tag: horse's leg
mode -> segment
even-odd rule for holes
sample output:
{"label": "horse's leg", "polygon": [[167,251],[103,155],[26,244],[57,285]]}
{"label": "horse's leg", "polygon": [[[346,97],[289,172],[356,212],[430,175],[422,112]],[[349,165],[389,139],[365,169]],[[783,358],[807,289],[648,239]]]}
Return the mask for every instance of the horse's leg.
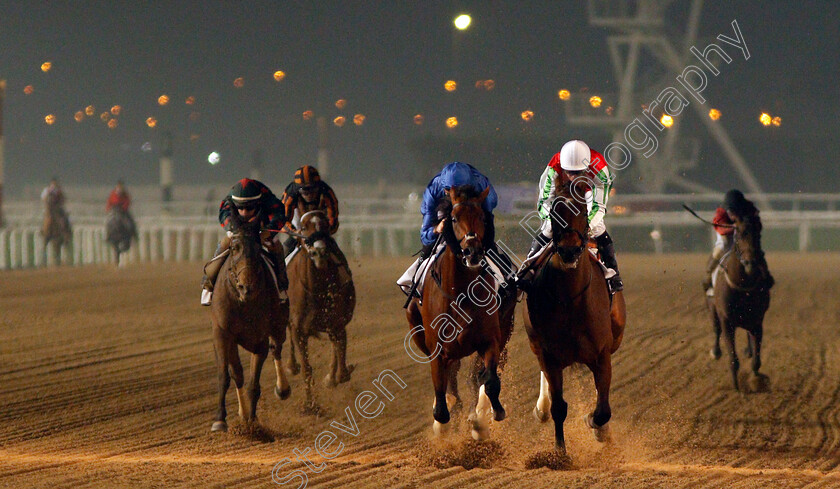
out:
{"label": "horse's leg", "polygon": [[611,409],[609,403],[609,393],[611,382],[611,355],[605,350],[600,356],[595,364],[589,366],[593,373],[597,392],[597,401],[595,410],[586,416],[585,420],[588,427],[592,429],[596,440],[600,442],[605,442],[609,440],[609,431],[606,425],[611,417]]}
{"label": "horse's leg", "polygon": [[295,325],[290,323],[287,330],[290,341],[289,342],[289,353],[285,368],[289,375],[296,375],[300,373],[300,365],[296,358],[296,346],[297,338]]}
{"label": "horse's leg", "polygon": [[431,363],[431,370],[432,380],[435,392],[435,401],[433,414],[434,420],[433,427],[435,435],[440,435],[445,431],[445,426],[450,420],[450,414],[446,400],[447,385],[448,381],[446,360],[442,359],[439,354]]}
{"label": "horse's leg", "polygon": [[447,367],[447,407],[452,411],[459,410],[462,406],[462,402],[459,394],[458,375],[461,365],[461,360],[454,360],[456,361],[451,361]]}
{"label": "horse's leg", "polygon": [[290,385],[286,376],[285,370],[282,364],[282,344],[277,335],[272,335],[271,338],[274,345],[273,356],[276,375],[276,384],[274,392],[277,397],[282,400],[288,399],[291,393]]}
{"label": "horse's leg", "polygon": [[755,338],[752,332],[747,331],[747,343],[744,352],[745,358],[752,358],[754,353],[755,343]]}
{"label": "horse's leg", "polygon": [[499,346],[496,341],[492,341],[489,348],[483,353],[484,365],[483,385],[485,393],[489,399],[494,413],[494,417],[495,421],[502,421],[506,416],[506,412],[499,399],[501,387],[500,378],[498,374]]}
{"label": "horse's leg", "polygon": [[721,357],[720,338],[722,331],[721,322],[714,305],[714,299],[707,298],[714,334],[714,341],[713,346],[709,353],[712,358],[716,360]]}
{"label": "horse's leg", "polygon": [[761,364],[761,347],[763,336],[763,326],[759,325],[754,332],[751,333],[751,337],[754,342],[754,354],[752,360],[752,376],[750,380],[752,391],[763,392],[768,391],[769,378],[765,375],[759,372]]}
{"label": "horse's leg", "polygon": [[336,334],[332,332],[328,332],[328,336],[331,343],[331,347],[332,353],[330,357],[330,363],[327,374],[324,378],[324,383],[325,387],[332,388],[338,384],[338,348],[338,342]]}
{"label": "horse's leg", "polygon": [[248,400],[250,403],[250,419],[246,419],[247,422],[256,421],[257,404],[261,394],[260,380],[262,369],[268,353],[268,342],[256,352],[251,355],[250,369],[251,369],[249,382],[247,388]]}
{"label": "horse's leg", "polygon": [[313,393],[313,370],[309,362],[308,349],[308,336],[299,332],[296,336],[296,344],[304,376],[305,392],[305,404],[304,409],[309,412],[314,412],[316,408]]}
{"label": "horse's leg", "polygon": [[722,321],[722,328],[723,330],[725,343],[730,360],[730,367],[733,384],[736,390],[739,390],[738,379],[739,361],[735,347],[735,326],[729,321]]}
{"label": "horse's leg", "polygon": [[228,348],[227,343],[230,339],[226,338],[226,334],[218,328],[214,328],[214,346],[217,368],[219,402],[215,420],[210,431],[227,431],[226,416],[226,406],[225,399],[227,390],[230,384],[230,376],[228,368]]}
{"label": "horse's leg", "polygon": [[335,336],[336,340],[334,344],[335,352],[337,356],[337,374],[336,378],[338,383],[345,383],[351,379],[351,374],[355,367],[354,365],[347,365],[346,357],[347,339],[347,335],[346,331],[343,327],[340,331],[336,332]]}
{"label": "horse's leg", "polygon": [[549,383],[544,372],[540,370],[540,392],[538,400],[533,411],[534,417],[541,423],[548,421],[550,414],[551,404],[551,398],[549,390]]}
{"label": "horse's leg", "polygon": [[563,398],[563,369],[558,366],[546,365],[547,369],[546,374],[551,402],[550,411],[555,427],[555,447],[562,455],[566,455],[566,449],[563,425],[568,413],[568,405]]}
{"label": "horse's leg", "polygon": [[229,367],[231,372],[231,376],[235,385],[238,403],[238,413],[241,418],[247,422],[251,419],[252,413],[247,411],[251,408],[247,402],[246,391],[244,383],[244,375],[242,365],[240,359],[237,345],[232,340],[228,344]]}

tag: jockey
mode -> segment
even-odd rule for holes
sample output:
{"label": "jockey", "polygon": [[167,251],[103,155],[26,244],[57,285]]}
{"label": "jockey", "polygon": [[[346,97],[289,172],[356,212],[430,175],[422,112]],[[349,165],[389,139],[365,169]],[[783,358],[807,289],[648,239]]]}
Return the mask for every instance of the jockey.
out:
{"label": "jockey", "polygon": [[114,188],[109,195],[106,206],[106,212],[111,212],[113,209],[121,212],[125,215],[129,222],[132,236],[137,237],[137,230],[135,221],[129,211],[131,200],[130,196],[126,190],[123,181],[119,180]]}
{"label": "jockey", "polygon": [[[426,259],[433,255],[437,237],[442,231],[442,223],[445,216],[439,213],[437,207],[447,194],[448,189],[460,187],[471,187],[477,195],[489,187],[489,192],[483,203],[485,231],[482,242],[483,249],[494,253],[488,253],[487,257],[493,260],[506,277],[512,270],[512,266],[507,255],[500,253],[495,242],[495,228],[493,211],[499,201],[494,188],[488,178],[471,165],[457,161],[448,164],[430,181],[424,193],[420,209],[423,219],[420,235],[422,246],[418,258],[409,268],[397,282],[405,291],[411,287],[411,283],[417,270]],[[513,286],[513,281],[504,284]]]}
{"label": "jockey", "polygon": [[[540,179],[539,189],[538,212],[543,222],[540,233],[534,238],[526,260],[536,256],[551,239],[550,207],[555,196],[557,183],[573,179],[580,176],[586,178],[590,186],[586,193],[586,200],[588,212],[589,236],[595,239],[603,264],[615,271],[615,275],[608,280],[611,293],[623,290],[623,283],[620,277],[613,242],[606,229],[604,218],[607,210],[607,203],[614,178],[603,156],[581,140],[573,140],[564,144],[560,152],[554,155],[549,162]],[[523,285],[527,286],[528,280],[523,278]]]}
{"label": "jockey", "polygon": [[63,213],[63,209],[65,202],[65,196],[60,186],[57,177],[52,177],[48,186],[44,188],[41,194],[41,200],[47,205],[49,205],[51,200],[54,206]]}
{"label": "jockey", "polygon": [[[220,205],[219,214],[219,223],[229,232],[230,217],[232,212],[237,212],[242,219],[248,222],[253,221],[261,212],[262,225],[270,230],[262,244],[271,254],[279,293],[281,301],[287,301],[286,291],[288,287],[283,250],[281,243],[276,235],[285,223],[286,219],[281,203],[268,187],[258,181],[244,178],[235,184]],[[214,254],[214,258],[205,266],[205,276],[203,280],[201,301],[202,305],[210,305],[214,284],[224,261],[225,252],[230,248],[230,237],[225,235],[220,242]]]}
{"label": "jockey", "polygon": [[[726,250],[730,249],[735,229],[732,226],[735,218],[742,219],[746,217],[753,217],[760,222],[759,212],[752,202],[745,198],[744,194],[735,188],[725,194],[722,206],[717,208],[713,220],[714,228],[717,234],[714,246],[706,267],[704,280],[702,284],[705,292],[712,287],[712,274],[719,263]],[[762,252],[758,258],[766,269],[766,262]],[[768,280],[771,288],[774,281],[768,270]]]}
{"label": "jockey", "polygon": [[[300,220],[304,213],[316,210],[321,210],[325,212],[329,223],[329,233],[332,237],[337,231],[339,226],[339,214],[338,201],[332,188],[322,180],[316,168],[308,165],[304,165],[296,170],[293,181],[287,186],[281,199],[288,219],[285,226],[288,231],[296,231],[300,224]],[[351,277],[349,265],[345,256],[333,239],[329,239],[328,244],[333,262],[339,266],[339,272],[342,276],[342,282],[347,282]],[[291,235],[283,244],[288,256],[297,247],[297,239]]]}

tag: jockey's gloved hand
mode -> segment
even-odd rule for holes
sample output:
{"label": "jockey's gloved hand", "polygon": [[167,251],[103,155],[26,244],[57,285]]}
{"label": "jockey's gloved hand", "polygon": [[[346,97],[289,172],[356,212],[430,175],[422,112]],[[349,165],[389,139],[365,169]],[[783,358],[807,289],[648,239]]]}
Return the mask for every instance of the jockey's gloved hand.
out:
{"label": "jockey's gloved hand", "polygon": [[418,256],[421,261],[424,260],[430,256],[432,252],[432,248],[434,247],[434,243],[430,244],[424,245],[420,251]]}

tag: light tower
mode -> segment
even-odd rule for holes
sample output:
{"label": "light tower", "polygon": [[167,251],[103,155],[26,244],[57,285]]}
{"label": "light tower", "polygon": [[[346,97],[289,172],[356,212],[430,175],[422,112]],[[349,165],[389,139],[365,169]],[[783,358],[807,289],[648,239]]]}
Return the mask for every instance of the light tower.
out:
{"label": "light tower", "polygon": [[[615,94],[601,94],[601,110],[593,110],[589,103],[589,96],[574,95],[565,105],[567,122],[592,127],[601,127],[611,131],[613,142],[625,142],[625,129],[636,119],[655,120],[659,117],[642,109],[643,105],[652,102],[662,90],[676,84],[676,79],[687,66],[698,61],[689,50],[697,42],[697,33],[703,0],[692,0],[681,46],[675,46],[664,30],[664,11],[675,0],[638,0],[634,2],[623,0],[588,0],[588,18],[591,26],[608,28],[615,31],[606,38],[619,90]],[[716,191],[681,176],[682,171],[696,166],[700,145],[697,138],[680,138],[680,120],[684,116],[674,118],[672,126],[655,134],[660,143],[657,151],[646,158],[641,151],[633,150],[632,163],[628,169],[643,180],[643,189],[656,193],[663,192],[667,184],[677,185],[691,191],[710,192]],[[771,209],[769,201],[761,195],[761,188],[745,161],[721,124],[710,119],[707,114],[708,107],[693,100],[690,104],[750,193],[759,194],[758,200],[763,208]],[[646,71],[638,70],[642,56]],[[608,112],[602,107],[614,107]]]}
{"label": "light tower", "polygon": [[2,206],[3,200],[4,170],[4,149],[3,126],[3,108],[5,93],[6,81],[0,78],[0,227],[3,227],[4,223]]}

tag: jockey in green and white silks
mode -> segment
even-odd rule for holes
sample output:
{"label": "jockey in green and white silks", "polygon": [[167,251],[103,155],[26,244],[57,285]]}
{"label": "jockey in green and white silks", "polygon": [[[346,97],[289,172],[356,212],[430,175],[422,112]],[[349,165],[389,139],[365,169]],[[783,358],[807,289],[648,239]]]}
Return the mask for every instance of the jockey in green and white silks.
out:
{"label": "jockey in green and white silks", "polygon": [[601,153],[591,149],[587,144],[579,140],[573,140],[565,143],[560,152],[552,157],[540,179],[539,188],[538,212],[543,222],[540,231],[534,239],[528,254],[528,258],[536,256],[551,239],[550,206],[557,194],[556,189],[557,184],[578,176],[586,176],[590,186],[585,195],[588,210],[589,234],[596,242],[604,265],[614,270],[616,274],[609,280],[612,292],[622,290],[623,284],[619,275],[612,239],[607,232],[604,219],[606,213],[608,200],[614,177]]}

